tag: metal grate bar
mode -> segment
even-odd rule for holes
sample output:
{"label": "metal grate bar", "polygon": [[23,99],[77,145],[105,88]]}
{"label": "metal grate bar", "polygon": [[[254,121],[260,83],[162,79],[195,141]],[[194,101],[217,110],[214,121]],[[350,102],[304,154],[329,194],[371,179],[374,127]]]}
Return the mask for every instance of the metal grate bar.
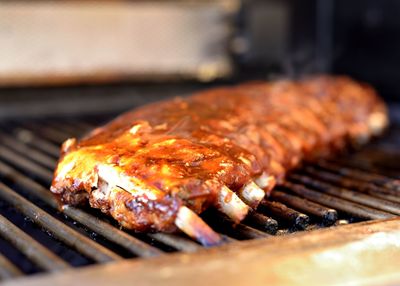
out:
{"label": "metal grate bar", "polygon": [[309,186],[328,194],[335,196],[367,206],[392,213],[400,216],[400,204],[392,202],[382,199],[370,196],[363,193],[357,192],[350,190],[333,186],[327,183],[322,182],[318,180],[305,177],[297,175],[294,175],[291,177]]}
{"label": "metal grate bar", "polygon": [[383,193],[393,195],[399,195],[400,192],[395,190],[376,186],[372,184],[362,181],[355,179],[349,179],[339,175],[330,172],[319,170],[315,168],[310,166],[306,166],[303,170],[308,174],[324,180],[339,186],[350,189],[358,190],[362,192],[373,193]]}
{"label": "metal grate bar", "polygon": [[234,228],[235,232],[237,232],[238,235],[245,239],[258,239],[263,238],[270,237],[270,235],[266,233],[254,228],[249,226],[242,223],[238,223]]}
{"label": "metal grate bar", "polygon": [[46,125],[38,125],[34,123],[28,122],[23,122],[21,125],[25,128],[31,130],[45,138],[57,144],[62,142],[68,138],[68,135],[57,129],[52,128]]}
{"label": "metal grate bar", "polygon": [[63,136],[64,134],[67,135],[69,137],[79,137],[83,132],[79,127],[75,126],[68,125],[66,122],[60,121],[54,122],[56,121],[46,121],[46,125],[53,130],[55,129],[58,130],[62,130]]}
{"label": "metal grate bar", "polygon": [[251,226],[261,230],[270,234],[276,234],[276,233],[278,229],[278,222],[274,219],[271,218],[267,216],[256,212],[253,212],[249,214],[248,215],[244,221],[244,223],[248,224]]}
{"label": "metal grate bar", "polygon": [[[391,156],[386,157],[383,155],[385,151],[381,149],[379,150],[375,150],[374,153],[381,153],[378,157],[380,159],[374,158],[377,155],[371,155],[370,153],[374,146],[370,146],[359,151],[347,156],[339,156],[334,158],[330,158],[324,161],[331,162],[342,166],[361,171],[368,172],[375,174],[381,175],[390,178],[399,180],[400,176],[399,172],[400,168],[399,160],[393,159],[397,156],[400,160],[399,155],[394,154]],[[382,141],[386,141],[387,137],[379,139]],[[389,162],[389,164],[385,164]]]}
{"label": "metal grate bar", "polygon": [[29,147],[10,136],[2,132],[0,132],[0,139],[3,144],[9,148],[11,148],[18,152],[23,154],[35,161],[48,168],[53,169],[55,168],[55,160],[49,156],[44,154]]}
{"label": "metal grate bar", "polygon": [[395,179],[390,178],[382,175],[364,171],[352,169],[330,162],[324,161],[319,161],[316,165],[323,168],[336,173],[353,178],[357,180],[361,180],[367,183],[374,184],[389,189],[396,190],[400,191],[400,181]]}
{"label": "metal grate bar", "polygon": [[[84,134],[96,128],[96,126],[88,124],[88,123],[82,121],[72,120],[62,122],[67,126],[69,126],[69,128],[78,129],[80,133],[80,134]],[[76,132],[75,134],[77,134]]]}
{"label": "metal grate bar", "polygon": [[365,158],[354,158],[354,160],[347,160],[349,159],[344,160],[341,158],[332,158],[328,161],[335,163],[351,168],[367,172],[372,172],[376,174],[387,176],[393,178],[400,179],[400,176],[398,172],[377,166],[368,160],[365,160]]}
{"label": "metal grate bar", "polygon": [[219,233],[219,234],[222,238],[225,243],[233,243],[238,241],[237,239],[230,236],[224,235],[226,234]]}
{"label": "metal grate bar", "polygon": [[[333,196],[315,191],[308,188],[303,185],[295,184],[287,182],[283,185],[287,188],[292,192],[300,196],[323,205],[349,214],[359,218],[366,219],[387,219],[396,216],[387,212],[381,211],[355,203]],[[296,179],[296,176],[291,176],[290,179]]]}
{"label": "metal grate bar", "polygon": [[[22,140],[16,137],[7,135],[7,134],[0,132],[1,139],[5,138],[5,140],[0,140],[8,148],[23,154],[28,158],[32,159],[35,163],[44,163],[43,166],[52,171],[55,169],[57,162],[58,158],[50,155],[41,150],[37,150],[28,144],[30,143],[21,142]],[[49,175],[45,174],[47,175],[42,175],[43,179],[44,179]],[[48,141],[43,141],[46,142]]]}
{"label": "metal grate bar", "polygon": [[70,268],[69,264],[68,264],[63,260],[47,249],[17,227],[4,217],[0,215],[0,230],[1,236],[8,240],[10,242],[29,259],[36,263],[40,267],[43,269],[51,272],[63,270]]}
{"label": "metal grate bar", "polygon": [[146,235],[150,236],[149,237],[181,251],[189,252],[193,252],[197,251],[202,248],[201,246],[190,240],[177,235],[164,233],[151,233]]}
{"label": "metal grate bar", "polygon": [[400,159],[400,154],[398,151],[398,146],[387,146],[371,148],[369,148],[360,153],[353,156],[357,159],[362,157],[363,160],[368,162],[368,163],[382,168],[386,168],[394,170],[399,170],[399,165],[398,163]]}
{"label": "metal grate bar", "polygon": [[371,194],[369,194],[375,197],[381,198],[388,201],[398,203],[400,203],[400,196],[394,196],[386,194],[377,193]]}
{"label": "metal grate bar", "polygon": [[19,210],[37,224],[51,232],[56,237],[61,241],[71,247],[76,249],[83,254],[95,261],[103,263],[121,259],[121,257],[102,246],[94,242],[85,236],[70,228],[53,217],[26,199],[19,195],[7,186],[0,182],[0,198]]}
{"label": "metal grate bar", "polygon": [[41,179],[46,182],[50,182],[51,181],[53,176],[52,172],[45,168],[25,158],[9,148],[6,147],[2,145],[0,147],[0,157],[11,163],[20,167]]}
{"label": "metal grate bar", "polygon": [[0,255],[0,280],[6,280],[17,277],[22,276],[23,276],[23,273],[10,261],[4,256],[1,253]]}
{"label": "metal grate bar", "polygon": [[59,154],[60,154],[60,150],[59,146],[53,143],[43,139],[42,138],[37,136],[31,131],[27,129],[21,128],[15,128],[12,133],[18,140],[43,152],[52,156],[56,158],[58,158]]}
{"label": "metal grate bar", "polygon": [[337,221],[338,217],[336,210],[329,208],[311,201],[309,201],[300,197],[289,194],[279,191],[275,191],[270,194],[272,199],[280,202],[292,207],[296,208],[296,209],[308,214],[321,218],[323,223],[326,225],[332,225]]}
{"label": "metal grate bar", "polygon": [[72,120],[68,121],[68,124],[71,124],[73,126],[77,126],[83,130],[85,132],[87,132],[97,127],[97,125],[89,123],[89,122],[82,120]]}
{"label": "metal grate bar", "polygon": [[237,224],[232,221],[226,216],[217,212],[213,210],[208,213],[213,220],[206,220],[209,224],[222,231],[226,234],[234,237],[240,239],[254,239],[270,237],[271,235],[268,234],[250,226],[246,225],[242,223]]}
{"label": "metal grate bar", "polygon": [[[320,172],[315,173],[307,173],[311,175],[312,176],[308,178],[314,177],[316,178],[320,181],[327,181],[329,185],[333,186],[337,186],[341,187],[337,189],[339,189],[343,188],[362,193],[366,194],[366,196],[375,197],[383,199],[386,201],[388,201],[396,203],[400,203],[400,196],[395,194],[390,194],[394,191],[387,193],[387,191],[382,191],[381,187],[377,189],[373,185],[369,188],[365,185],[358,188],[355,188],[345,187],[342,185],[347,185],[346,183],[341,185],[333,183],[339,178],[335,177],[331,180],[325,179],[332,176],[333,175],[329,173],[323,174]],[[308,176],[307,176],[302,176],[305,181]]]}
{"label": "metal grate bar", "polygon": [[132,253],[139,256],[144,257],[150,257],[157,256],[163,253],[162,251],[149,245],[130,235],[123,231],[118,229],[94,216],[87,213],[79,209],[75,208],[71,206],[64,206],[63,212],[71,218],[87,227],[111,241],[123,247],[128,250]]}
{"label": "metal grate bar", "polygon": [[271,213],[272,215],[277,217],[292,224],[299,229],[305,229],[308,225],[310,220],[308,216],[298,211],[288,207],[284,204],[274,201],[269,201],[263,200],[258,209],[263,212]]}

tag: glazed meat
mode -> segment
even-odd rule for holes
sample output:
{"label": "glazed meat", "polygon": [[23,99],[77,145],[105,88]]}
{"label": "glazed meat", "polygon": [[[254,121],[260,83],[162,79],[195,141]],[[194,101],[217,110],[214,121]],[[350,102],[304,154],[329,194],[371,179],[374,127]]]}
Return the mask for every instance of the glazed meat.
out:
{"label": "glazed meat", "polygon": [[124,227],[138,231],[162,231],[171,232],[179,229],[206,245],[218,244],[221,238],[197,215],[212,206],[239,223],[252,208],[256,207],[290,169],[295,168],[303,160],[311,160],[332,155],[350,145],[359,145],[367,142],[370,137],[381,133],[388,123],[386,107],[371,88],[345,77],[317,77],[300,81],[257,82],[205,91],[186,98],[177,98],[144,106],[124,114],[102,127],[96,129],[79,141],[70,138],[63,144],[59,163],[54,175],[51,191],[59,196],[64,203],[74,205],[89,202],[91,206],[111,215]]}

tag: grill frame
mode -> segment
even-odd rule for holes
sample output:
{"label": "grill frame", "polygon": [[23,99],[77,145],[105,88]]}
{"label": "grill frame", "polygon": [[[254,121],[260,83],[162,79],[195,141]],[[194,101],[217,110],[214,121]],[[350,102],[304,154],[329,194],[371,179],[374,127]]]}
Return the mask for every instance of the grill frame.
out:
{"label": "grill frame", "polygon": [[[52,175],[51,168],[58,153],[57,145],[67,137],[74,135],[74,125],[81,133],[94,125],[89,121],[82,121],[77,123],[64,122],[58,130],[55,122],[47,124],[46,121],[30,122],[24,121],[11,123],[12,128],[3,125],[0,143],[0,176],[12,181],[20,187],[27,189],[51,208],[57,209],[58,205],[47,189],[43,186],[43,182],[50,182]],[[347,207],[347,211],[354,209],[357,204],[341,199],[328,194],[322,194],[303,185],[301,192],[296,191],[296,187],[292,184],[300,179],[295,176],[306,176],[303,174],[290,177],[290,182],[278,189],[285,192],[286,196],[302,195],[301,200],[311,199],[311,207],[299,211],[299,203],[295,210],[276,202],[274,210],[271,212],[271,203],[264,203],[270,207],[268,213],[292,222],[295,229],[309,230],[322,227],[319,225],[308,225],[309,216],[302,212],[310,213],[310,208],[316,211],[318,204],[317,198],[328,196],[336,202],[335,206]],[[121,246],[135,255],[143,257],[162,256],[162,252],[127,233],[109,224],[82,210],[72,207],[66,207],[63,212],[69,217],[81,223],[111,241]],[[242,223],[232,227],[226,218],[218,215],[224,226],[228,228],[224,234],[228,234],[233,230],[236,236],[244,239],[271,240],[271,234],[274,234],[274,219],[263,214],[257,213],[251,215]],[[203,252],[198,244],[182,236],[171,234],[154,233],[145,235],[148,239],[156,241],[183,252]],[[120,260],[120,256],[107,253],[100,244],[99,254],[94,254],[86,248],[87,242],[73,246],[85,251],[86,255],[94,255],[99,262],[106,262],[110,260]],[[248,244],[252,245],[252,241],[236,242],[235,238],[225,236],[227,242],[232,242],[218,250],[206,250],[207,253],[223,253],[229,249]],[[369,190],[359,189],[355,196],[358,200],[361,196],[378,199],[371,196],[371,192],[378,189]],[[53,231],[57,234],[60,229],[65,229],[51,219],[45,226],[57,225]],[[5,190],[11,195],[9,187],[0,185],[0,198]],[[20,173],[21,169],[33,174],[36,178],[29,178]],[[278,236],[292,232],[293,228],[278,231]],[[283,246],[290,236],[272,238],[281,240]],[[311,168],[322,167],[314,164],[307,167],[303,171],[309,172]],[[382,216],[368,218],[390,218],[385,211]],[[3,162],[17,165],[19,170],[14,169]],[[324,199],[325,215],[330,207]],[[12,202],[24,199],[14,197],[8,201]],[[394,221],[400,225],[400,220],[388,220],[391,226]],[[328,220],[322,225],[329,226],[334,223]],[[335,225],[339,225],[347,222],[339,219]],[[378,229],[381,223],[384,228],[386,222],[377,221]],[[5,270],[9,264],[6,260],[4,264]],[[82,242],[82,235],[77,234],[78,238]],[[35,213],[31,213],[30,217],[35,219]],[[322,212],[318,215],[323,219],[324,213]],[[113,264],[123,264],[126,262],[114,262]],[[290,203],[286,203],[289,207],[293,202],[293,197]],[[317,169],[318,173],[325,172],[323,170]],[[11,274],[20,275],[20,273],[14,273],[10,270]],[[96,266],[101,272],[102,266]],[[360,223],[349,225],[350,228]],[[400,203],[396,210],[400,211]],[[25,154],[28,159],[20,155]],[[303,235],[310,235],[306,231]],[[39,211],[40,217],[44,214]],[[43,222],[36,219],[39,224]],[[156,259],[163,261],[162,257]],[[334,228],[333,233],[338,229]],[[315,175],[312,171],[310,175]],[[169,255],[164,259],[168,259]]]}

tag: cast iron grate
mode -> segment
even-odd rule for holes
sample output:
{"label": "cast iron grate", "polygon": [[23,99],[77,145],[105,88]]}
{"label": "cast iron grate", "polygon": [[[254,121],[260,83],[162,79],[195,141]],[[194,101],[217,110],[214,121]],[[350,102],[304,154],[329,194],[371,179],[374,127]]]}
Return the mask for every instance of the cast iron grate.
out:
{"label": "cast iron grate", "polygon": [[[48,190],[58,155],[60,143],[69,137],[82,135],[99,123],[99,119],[65,119],[4,122],[0,129],[0,277],[3,279],[42,272],[50,272],[99,263],[106,263],[127,258],[144,258],[163,255],[170,252],[182,251],[193,252],[203,247],[183,234],[165,234],[161,233],[141,234],[121,230],[111,219],[96,210],[67,207],[63,213],[58,212],[58,204]],[[263,202],[257,211],[249,215],[242,223],[235,225],[227,218],[211,210],[206,212],[203,217],[213,228],[225,237],[227,243],[233,243],[238,240],[265,238],[275,235],[285,235],[295,232],[335,226],[367,220],[384,219],[400,215],[400,152],[398,152],[400,127],[394,125],[386,136],[357,152],[342,157],[315,163],[308,163],[290,175],[285,183],[275,189],[269,201]]]}

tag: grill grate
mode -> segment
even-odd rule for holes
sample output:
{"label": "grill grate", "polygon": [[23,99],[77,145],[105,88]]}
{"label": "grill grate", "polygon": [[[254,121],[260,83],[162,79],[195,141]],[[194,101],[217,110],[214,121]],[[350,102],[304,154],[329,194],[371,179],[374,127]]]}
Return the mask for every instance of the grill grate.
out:
{"label": "grill grate", "polygon": [[[142,258],[164,255],[169,252],[181,251],[192,252],[198,251],[202,246],[182,234],[166,234],[162,233],[140,234],[121,230],[114,222],[99,211],[91,209],[84,210],[69,206],[65,208],[63,213],[59,212],[57,202],[48,189],[56,163],[60,143],[70,136],[79,136],[94,127],[93,121],[84,118],[80,120],[64,119],[9,122],[0,126],[0,201],[2,205],[0,215],[0,277],[3,279],[40,272],[58,271],[69,268],[97,263],[105,263],[131,257]],[[269,201],[264,201],[256,212],[250,214],[242,223],[235,225],[227,218],[213,210],[206,211],[202,216],[214,229],[225,237],[228,244],[240,240],[266,238],[275,235],[286,235],[294,232],[336,226],[366,220],[384,219],[400,215],[400,184],[398,171],[400,167],[400,152],[397,152],[399,128],[394,126],[385,138],[350,156],[313,163],[307,163],[300,169],[292,173],[285,182],[274,191]]]}

